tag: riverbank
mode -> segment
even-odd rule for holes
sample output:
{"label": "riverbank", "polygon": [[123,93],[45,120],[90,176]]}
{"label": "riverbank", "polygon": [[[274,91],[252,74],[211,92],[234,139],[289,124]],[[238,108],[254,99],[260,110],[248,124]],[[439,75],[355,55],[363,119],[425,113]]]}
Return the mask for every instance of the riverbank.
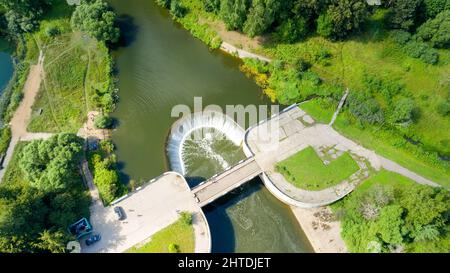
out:
{"label": "riverbank", "polygon": [[305,209],[292,206],[290,206],[293,213],[306,235],[313,248],[316,253],[347,253],[348,251],[344,241],[341,236],[341,232],[340,221],[336,220],[329,207],[325,207]]}

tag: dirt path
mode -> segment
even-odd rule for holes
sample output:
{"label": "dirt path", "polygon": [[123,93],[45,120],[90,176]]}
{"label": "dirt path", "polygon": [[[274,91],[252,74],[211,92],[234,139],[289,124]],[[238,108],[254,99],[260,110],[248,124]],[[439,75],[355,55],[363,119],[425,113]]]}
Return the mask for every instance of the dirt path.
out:
{"label": "dirt path", "polygon": [[43,134],[39,133],[31,134],[27,132],[27,126],[32,113],[32,107],[34,103],[36,95],[38,94],[43,76],[43,68],[44,56],[41,50],[37,64],[31,66],[30,71],[23,90],[24,96],[10,123],[12,136],[11,141],[7,150],[3,164],[3,168],[0,172],[0,183],[14,151],[16,145],[21,139],[28,140],[46,138],[52,135],[48,134]]}

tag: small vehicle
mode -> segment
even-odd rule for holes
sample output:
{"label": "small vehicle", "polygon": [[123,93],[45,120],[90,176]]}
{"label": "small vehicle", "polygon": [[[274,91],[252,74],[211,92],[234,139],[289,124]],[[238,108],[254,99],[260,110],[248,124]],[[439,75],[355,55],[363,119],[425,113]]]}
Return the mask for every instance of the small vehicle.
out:
{"label": "small vehicle", "polygon": [[87,246],[89,246],[101,240],[101,238],[100,234],[98,234],[90,236],[88,239],[87,238],[85,242]]}
{"label": "small vehicle", "polygon": [[125,219],[125,214],[122,207],[118,206],[116,207],[114,207],[114,211],[116,215],[117,220],[120,220],[118,221]]}

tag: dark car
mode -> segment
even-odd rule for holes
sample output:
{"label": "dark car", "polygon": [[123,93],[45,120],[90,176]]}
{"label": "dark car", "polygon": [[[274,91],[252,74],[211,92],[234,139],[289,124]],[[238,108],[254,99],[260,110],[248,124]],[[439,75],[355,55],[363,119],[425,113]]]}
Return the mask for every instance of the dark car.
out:
{"label": "dark car", "polygon": [[116,207],[114,207],[114,211],[117,217],[117,220],[121,220],[125,219],[125,214],[122,207],[118,206]]}
{"label": "dark car", "polygon": [[85,242],[87,246],[89,246],[101,240],[101,236],[98,234],[90,236],[88,239],[87,238]]}

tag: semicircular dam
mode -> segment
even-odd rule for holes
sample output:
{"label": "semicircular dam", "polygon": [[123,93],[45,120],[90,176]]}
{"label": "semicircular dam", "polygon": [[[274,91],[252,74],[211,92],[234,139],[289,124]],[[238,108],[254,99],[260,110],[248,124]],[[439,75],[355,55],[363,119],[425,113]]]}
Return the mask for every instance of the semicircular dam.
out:
{"label": "semicircular dam", "polygon": [[241,146],[243,142],[245,134],[245,130],[241,127],[229,116],[219,112],[213,111],[202,111],[187,115],[176,121],[172,126],[170,134],[167,143],[167,152],[171,169],[183,175],[186,175],[186,166],[183,151],[183,146],[188,139],[200,139],[208,137],[204,129],[215,129],[234,144],[237,146]]}

